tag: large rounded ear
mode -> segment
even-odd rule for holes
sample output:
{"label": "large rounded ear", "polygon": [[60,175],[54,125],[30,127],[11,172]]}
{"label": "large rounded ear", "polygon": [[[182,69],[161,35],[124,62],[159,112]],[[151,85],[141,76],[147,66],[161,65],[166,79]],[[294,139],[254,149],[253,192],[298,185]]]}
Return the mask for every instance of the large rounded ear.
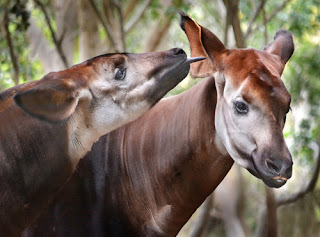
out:
{"label": "large rounded ear", "polygon": [[75,86],[71,83],[66,80],[62,79],[57,79],[51,80],[47,77],[54,77],[54,73],[50,73],[41,80],[32,88],[26,91],[16,94],[13,98],[17,106],[27,113],[40,119],[45,120],[51,122],[60,122],[70,117],[74,111],[78,103],[79,98],[79,93]]}
{"label": "large rounded ear", "polygon": [[201,78],[211,76],[215,71],[219,70],[219,65],[221,58],[222,54],[227,50],[221,41],[211,32],[207,29],[198,24],[190,17],[183,12],[179,11],[181,17],[180,22],[181,27],[185,32],[190,43],[191,53],[191,57],[205,57],[208,59],[197,62],[191,64],[190,72],[192,77],[196,77]]}
{"label": "large rounded ear", "polygon": [[282,70],[280,73],[281,74],[284,68],[287,61],[289,60],[293,53],[295,48],[294,43],[293,35],[289,31],[285,30],[278,30],[274,38],[274,41],[264,48],[264,50],[272,54],[279,56],[280,59],[283,65]]}

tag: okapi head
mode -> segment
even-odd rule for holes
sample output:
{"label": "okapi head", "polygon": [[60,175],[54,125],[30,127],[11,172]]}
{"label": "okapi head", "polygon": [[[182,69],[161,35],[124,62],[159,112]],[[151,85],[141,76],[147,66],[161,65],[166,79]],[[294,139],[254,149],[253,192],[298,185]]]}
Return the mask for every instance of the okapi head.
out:
{"label": "okapi head", "polygon": [[217,91],[217,101],[215,113],[216,143],[221,151],[230,155],[235,162],[247,169],[254,175],[263,180],[269,187],[281,187],[292,176],[292,159],[282,132],[290,105],[291,98],[281,79],[281,75],[287,62],[293,53],[294,49],[293,35],[284,29],[277,32],[272,43],[266,46],[264,50],[248,49],[227,49],[223,44],[212,32],[196,23],[193,19],[181,12],[181,26],[189,40],[193,57],[198,56],[208,57],[207,59],[193,64],[190,71],[193,77],[214,77]]}
{"label": "okapi head", "polygon": [[183,79],[189,73],[190,63],[204,58],[188,59],[183,49],[176,48],[167,51],[141,54],[133,54],[121,53],[101,55],[62,71],[49,73],[40,80],[26,86],[14,96],[15,103],[23,110],[32,116],[52,123],[68,123],[70,150],[72,156],[84,155],[90,149],[92,144],[101,136],[120,126],[133,120],[145,112]]}

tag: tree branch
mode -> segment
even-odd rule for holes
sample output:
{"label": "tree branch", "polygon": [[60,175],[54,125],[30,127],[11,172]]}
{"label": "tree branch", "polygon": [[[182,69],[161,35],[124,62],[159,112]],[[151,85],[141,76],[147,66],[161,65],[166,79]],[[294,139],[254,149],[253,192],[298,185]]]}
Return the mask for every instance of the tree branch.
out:
{"label": "tree branch", "polygon": [[[314,171],[312,176],[308,184],[299,190],[297,193],[289,195],[281,196],[276,199],[276,203],[278,207],[280,206],[289,204],[295,202],[299,199],[301,198],[308,193],[313,191],[315,187],[319,176],[320,166],[320,150],[319,150],[316,162]],[[319,132],[317,143],[318,147],[320,147],[320,134]]]}
{"label": "tree branch", "polygon": [[224,39],[224,45],[228,46],[228,35],[229,27],[231,24],[232,16],[230,15],[230,11],[228,11],[228,6],[227,8],[228,2],[227,0],[223,0],[224,3],[226,7],[226,15],[225,24]]}
{"label": "tree branch", "polygon": [[254,22],[257,18],[258,17],[260,12],[263,8],[266,2],[266,0],[261,0],[259,4],[255,10],[254,13],[251,18],[249,22],[249,25],[245,34],[245,38],[247,38],[250,34],[252,31],[252,27]]}
{"label": "tree branch", "polygon": [[9,50],[9,52],[14,71],[13,76],[15,85],[18,85],[19,83],[19,66],[18,64],[16,55],[15,55],[12,41],[11,36],[9,29],[9,16],[8,18],[9,5],[11,1],[12,0],[7,0],[5,7],[5,9],[3,19],[3,23],[2,27],[3,35],[5,36]]}
{"label": "tree branch", "polygon": [[125,10],[124,15],[124,20],[127,20],[132,12],[133,12],[134,9],[139,2],[138,0],[131,0]]}
{"label": "tree branch", "polygon": [[266,220],[267,222],[265,226],[266,229],[265,232],[264,236],[269,237],[277,237],[277,209],[274,192],[273,190],[265,185],[266,196],[267,216]]}
{"label": "tree branch", "polygon": [[126,49],[125,41],[124,36],[124,26],[122,10],[120,3],[116,2],[114,2],[114,5],[116,9],[118,12],[119,19],[120,35],[120,51],[125,51]]}
{"label": "tree branch", "polygon": [[42,4],[40,0],[34,0],[35,4],[39,6],[43,13],[45,17],[46,22],[49,28],[51,36],[55,45],[59,55],[65,67],[66,68],[70,67],[69,66],[65,55],[63,49],[62,51],[61,42],[63,41],[59,41],[56,36],[56,35],[52,27],[50,19],[48,14],[43,4]]}
{"label": "tree branch", "polygon": [[268,45],[268,33],[267,24],[266,13],[264,7],[263,7],[262,11],[263,15],[264,29],[264,45]]}
{"label": "tree branch", "polygon": [[103,20],[102,16],[99,11],[94,1],[95,0],[89,0],[90,3],[94,11],[102,25],[104,29],[107,34],[107,36],[109,39],[112,45],[116,52],[119,52],[118,48],[112,33],[111,27]]}
{"label": "tree branch", "polygon": [[278,13],[292,0],[286,0],[274,10],[267,19],[267,22],[270,22],[276,15]]}
{"label": "tree branch", "polygon": [[231,4],[232,4],[232,24],[236,41],[237,47],[239,48],[243,48],[246,46],[241,28],[239,16],[239,0],[233,0]]}
{"label": "tree branch", "polygon": [[243,35],[241,28],[239,16],[239,0],[225,0],[223,1],[226,7],[227,11],[229,11],[229,13],[231,17],[231,22],[233,29],[237,47],[239,48],[243,48],[245,47],[245,43]]}
{"label": "tree branch", "polygon": [[138,22],[143,16],[148,7],[151,3],[151,0],[146,0],[143,5],[140,9],[140,11],[133,17],[131,19],[125,26],[124,29],[125,34],[129,32]]}
{"label": "tree branch", "polygon": [[[270,22],[277,14],[278,13],[292,0],[285,0],[282,4],[277,7],[270,15],[270,16],[265,18],[267,19],[265,20],[266,24]],[[257,30],[261,25],[257,25],[256,27],[251,30],[251,32],[253,32]]]}

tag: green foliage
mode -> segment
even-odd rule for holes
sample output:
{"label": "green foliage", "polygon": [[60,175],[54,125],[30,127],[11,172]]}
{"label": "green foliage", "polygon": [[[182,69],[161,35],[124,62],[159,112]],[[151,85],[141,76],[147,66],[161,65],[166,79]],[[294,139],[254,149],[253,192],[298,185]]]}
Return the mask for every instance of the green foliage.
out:
{"label": "green foliage", "polygon": [[299,130],[292,134],[294,141],[293,145],[291,149],[293,153],[294,156],[297,156],[301,158],[298,160],[302,165],[306,164],[308,165],[312,164],[313,160],[313,155],[314,151],[311,147],[311,143],[316,139],[318,127],[313,127],[309,120],[303,120],[300,124]]}
{"label": "green foliage", "polygon": [[[9,6],[8,13],[9,23],[8,27],[16,56],[18,61],[20,73],[19,78],[20,83],[24,82],[32,77],[33,72],[32,67],[28,58],[28,50],[26,50],[27,42],[26,43],[25,32],[29,25],[29,20],[30,14],[26,6],[29,1],[22,1],[18,0],[16,1],[12,1]],[[13,69],[11,60],[6,39],[5,39],[1,33],[0,38],[0,91],[13,86],[14,84],[11,78],[12,78]],[[4,14],[5,9],[3,6],[0,11],[1,11],[1,15]]]}
{"label": "green foliage", "polygon": [[29,24],[30,13],[29,12],[26,8],[26,5],[27,1],[25,1],[17,0],[11,8],[10,11],[11,14],[9,15],[14,15],[14,21],[12,18],[10,22],[16,26],[16,30],[22,32],[26,30],[28,28]]}

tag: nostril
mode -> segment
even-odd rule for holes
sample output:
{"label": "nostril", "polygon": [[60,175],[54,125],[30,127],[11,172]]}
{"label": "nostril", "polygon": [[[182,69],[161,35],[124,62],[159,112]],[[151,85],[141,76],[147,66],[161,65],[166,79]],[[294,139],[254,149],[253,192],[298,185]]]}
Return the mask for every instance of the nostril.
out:
{"label": "nostril", "polygon": [[284,173],[284,176],[289,179],[292,175],[292,166],[291,166],[287,168]]}
{"label": "nostril", "polygon": [[267,168],[273,173],[277,175],[281,174],[280,173],[281,168],[280,168],[271,160],[267,160],[266,163]]}
{"label": "nostril", "polygon": [[292,170],[293,162],[291,161],[289,162],[287,167],[285,167],[284,171],[284,175],[286,178],[290,178],[292,175]]}
{"label": "nostril", "polygon": [[174,48],[173,50],[173,54],[176,55],[178,55],[185,54],[184,50],[183,50],[180,48]]}

